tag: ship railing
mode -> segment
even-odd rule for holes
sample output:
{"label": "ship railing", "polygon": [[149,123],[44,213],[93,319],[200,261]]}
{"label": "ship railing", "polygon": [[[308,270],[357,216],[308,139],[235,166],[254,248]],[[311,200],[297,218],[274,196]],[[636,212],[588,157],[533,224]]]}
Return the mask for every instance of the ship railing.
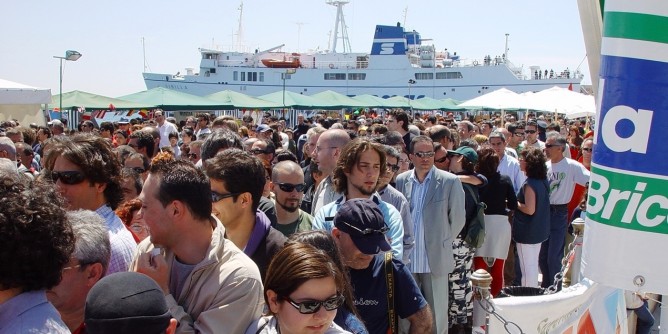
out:
{"label": "ship railing", "polygon": [[327,69],[338,70],[348,70],[361,69],[368,68],[368,61],[320,61],[310,62],[306,61],[301,63],[301,68]]}

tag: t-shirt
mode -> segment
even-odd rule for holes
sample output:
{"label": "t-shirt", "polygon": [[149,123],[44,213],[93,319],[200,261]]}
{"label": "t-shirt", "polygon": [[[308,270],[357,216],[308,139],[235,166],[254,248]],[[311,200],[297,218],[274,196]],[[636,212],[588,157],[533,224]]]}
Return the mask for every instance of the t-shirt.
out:
{"label": "t-shirt", "polygon": [[186,282],[186,280],[197,264],[191,265],[182,263],[175,258],[171,269],[170,276],[169,288],[171,293],[175,300],[178,300],[181,292]]}
{"label": "t-shirt", "polygon": [[[386,278],[384,264],[384,254],[375,255],[368,268],[360,270],[350,269],[350,278],[355,298],[354,303],[369,333],[386,333],[389,325],[388,315],[387,292]],[[394,292],[395,312],[399,317],[404,319],[414,314],[427,305],[427,304],[411,274],[401,261],[393,258],[392,265],[395,284]]]}
{"label": "t-shirt", "polygon": [[547,176],[550,186],[550,204],[557,205],[568,204],[573,194],[575,184],[585,185],[589,181],[590,173],[582,164],[574,160],[566,158],[564,158],[559,162],[553,165],[549,160],[547,163]]}
{"label": "t-shirt", "polygon": [[293,222],[288,224],[277,224],[273,227],[287,237],[295,233],[299,232],[308,231],[312,230],[312,226],[313,216],[299,209],[299,215],[297,219]]}

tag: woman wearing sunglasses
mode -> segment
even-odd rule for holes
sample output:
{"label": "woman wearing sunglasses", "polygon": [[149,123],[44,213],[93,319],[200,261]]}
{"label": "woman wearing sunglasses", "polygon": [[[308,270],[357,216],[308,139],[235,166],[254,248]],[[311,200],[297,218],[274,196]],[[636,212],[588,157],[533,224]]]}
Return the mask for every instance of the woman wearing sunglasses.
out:
{"label": "woman wearing sunglasses", "polygon": [[275,255],[267,271],[264,283],[264,295],[268,310],[268,315],[261,318],[247,329],[246,334],[291,334],[302,333],[325,334],[348,333],[332,322],[338,308],[344,303],[345,299],[342,294],[345,288],[345,277],[343,273],[326,253],[310,245],[299,243],[293,243],[287,245]]}

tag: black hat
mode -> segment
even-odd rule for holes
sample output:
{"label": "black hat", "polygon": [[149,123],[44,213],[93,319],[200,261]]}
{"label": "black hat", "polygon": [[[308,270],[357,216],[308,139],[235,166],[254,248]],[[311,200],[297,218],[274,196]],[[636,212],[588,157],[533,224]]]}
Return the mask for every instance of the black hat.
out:
{"label": "black hat", "polygon": [[348,234],[354,243],[361,252],[365,254],[376,254],[381,251],[389,251],[391,248],[385,236],[388,228],[385,224],[383,216],[377,204],[373,201],[369,199],[350,199],[343,203],[335,216],[333,221],[336,228]]}
{"label": "black hat", "polygon": [[120,272],[102,278],[90,291],[86,299],[84,320],[87,332],[92,334],[121,333],[164,333],[170,323],[172,317],[168,309],[163,292],[156,282],[144,274],[133,272]]}

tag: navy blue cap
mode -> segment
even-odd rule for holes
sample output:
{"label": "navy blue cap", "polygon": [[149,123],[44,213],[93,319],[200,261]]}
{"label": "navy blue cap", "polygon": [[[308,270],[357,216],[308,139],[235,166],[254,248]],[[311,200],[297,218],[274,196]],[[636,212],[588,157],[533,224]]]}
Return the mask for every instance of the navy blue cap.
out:
{"label": "navy blue cap", "polygon": [[391,247],[384,234],[389,230],[384,221],[383,215],[378,206],[375,202],[369,199],[350,199],[343,203],[336,214],[333,221],[336,228],[348,234],[354,243],[361,252],[365,254],[376,254],[382,251],[390,251]]}

